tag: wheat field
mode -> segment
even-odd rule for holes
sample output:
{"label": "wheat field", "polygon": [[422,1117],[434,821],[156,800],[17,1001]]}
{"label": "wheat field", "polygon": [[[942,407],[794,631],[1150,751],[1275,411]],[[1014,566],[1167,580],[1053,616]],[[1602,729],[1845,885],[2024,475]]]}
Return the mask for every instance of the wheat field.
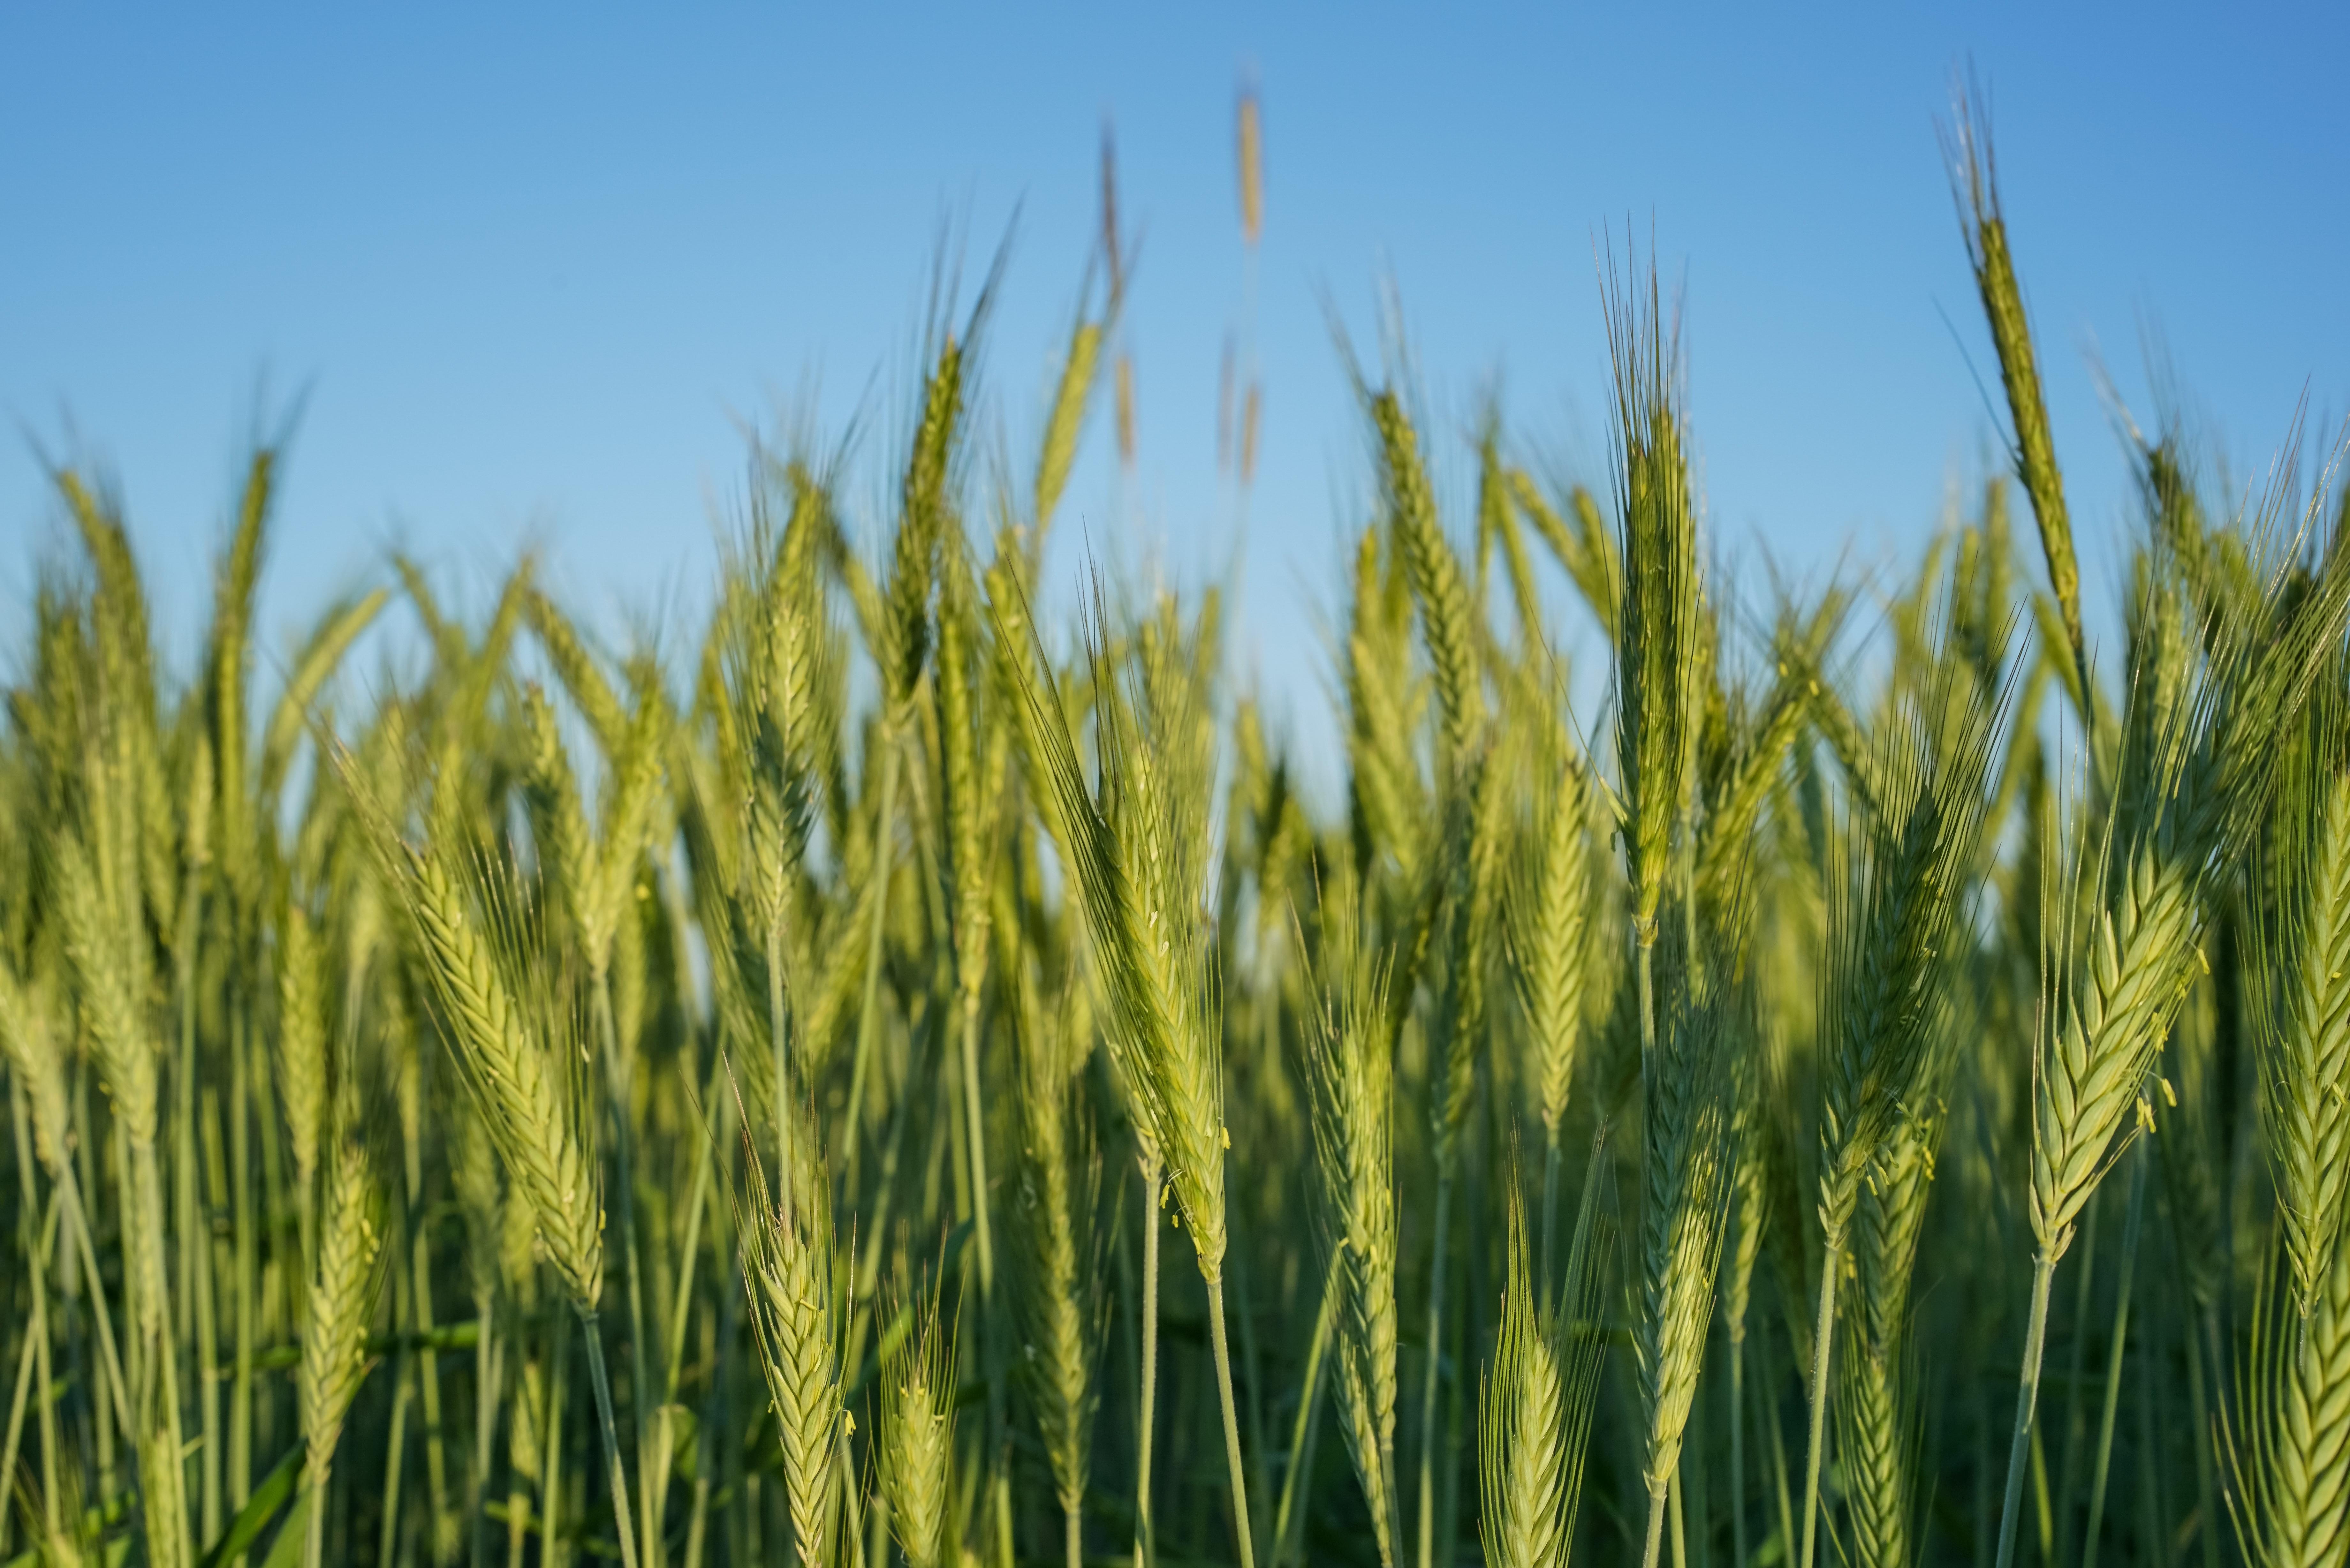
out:
{"label": "wheat field", "polygon": [[[282,652],[255,646],[282,452],[253,452],[196,662],[166,659],[114,491],[86,463],[51,469],[62,529],[12,660],[0,753],[0,1028],[12,1131],[0,1191],[16,1225],[0,1295],[0,1563],[818,1565],[1564,1564],[2343,1568],[2350,1532],[2350,509],[2292,441],[2268,484],[2230,498],[2171,417],[2128,427],[2139,489],[2116,628],[2086,622],[2064,483],[1988,145],[1962,110],[1945,139],[1960,233],[1996,358],[2009,456],[1902,571],[1756,597],[1727,584],[1691,484],[1684,345],[1652,265],[1602,266],[1613,452],[1588,485],[1538,482],[1498,410],[1453,453],[1406,375],[1350,367],[1375,479],[1327,648],[1341,788],[1326,802],[1226,659],[1219,596],[1046,573],[1046,543],[1088,438],[1134,452],[1124,234],[1109,199],[1054,393],[1025,432],[978,428],[993,280],[934,312],[899,441],[754,441],[705,625],[670,643],[599,641],[519,562],[476,619],[443,609],[427,564],[396,557]],[[1227,389],[1234,483],[1254,469],[1260,389]],[[1254,101],[1238,131],[1243,240],[1263,223]],[[1447,516],[1430,471],[1473,464],[1473,512]],[[1577,634],[1607,650],[1580,704],[1562,649]]]}

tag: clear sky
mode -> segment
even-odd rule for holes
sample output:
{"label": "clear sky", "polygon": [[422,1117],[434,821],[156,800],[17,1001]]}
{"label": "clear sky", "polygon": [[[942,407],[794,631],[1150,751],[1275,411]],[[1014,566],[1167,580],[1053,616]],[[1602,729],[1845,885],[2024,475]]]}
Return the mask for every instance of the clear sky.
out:
{"label": "clear sky", "polygon": [[[191,653],[237,455],[251,431],[306,395],[261,618],[268,646],[400,544],[473,603],[525,542],[545,545],[560,591],[607,628],[695,617],[712,569],[715,510],[740,484],[743,426],[814,405],[826,427],[867,411],[861,500],[880,499],[941,232],[963,235],[969,281],[1019,216],[989,360],[989,419],[1024,468],[1097,216],[1096,157],[1105,116],[1116,126],[1126,215],[1145,235],[1128,318],[1142,415],[1139,480],[1120,505],[1099,418],[1062,524],[1100,555],[1240,583],[1236,655],[1303,742],[1326,735],[1317,619],[1336,600],[1340,531],[1360,524],[1369,466],[1326,312],[1376,361],[1381,280],[1399,291],[1455,526],[1465,521],[1465,439],[1482,390],[1498,379],[1522,451],[1605,480],[1604,350],[1594,248],[1630,230],[1685,289],[1691,403],[1709,526],[1728,556],[1806,573],[1908,557],[1995,440],[1974,374],[1993,377],[1934,131],[1968,59],[1991,90],[2007,211],[2040,340],[2095,612],[2110,609],[2128,476],[2089,364],[2099,354],[2141,417],[2149,404],[2145,335],[2155,329],[2240,488],[2268,464],[2304,394],[2323,430],[2350,410],[2345,8],[1998,5],[1794,7],[677,6],[292,6],[9,7],[0,14],[0,633],[16,646],[41,549],[62,542],[35,449],[105,457],[120,477],[175,659]],[[1246,75],[1264,100],[1267,212],[1253,317],[1266,394],[1262,468],[1244,529],[1215,476],[1217,365],[1245,300],[1232,151],[1234,90]]]}

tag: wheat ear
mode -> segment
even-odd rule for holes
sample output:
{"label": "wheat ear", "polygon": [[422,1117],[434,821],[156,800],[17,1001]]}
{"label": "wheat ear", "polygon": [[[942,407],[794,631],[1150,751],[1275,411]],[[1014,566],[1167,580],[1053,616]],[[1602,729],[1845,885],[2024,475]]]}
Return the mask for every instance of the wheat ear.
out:
{"label": "wheat ear", "polygon": [[2254,864],[2270,884],[2250,901],[2255,919],[2253,999],[2261,1066],[2264,1123],[2276,1169],[2279,1221],[2299,1315],[2306,1322],[2317,1305],[2350,1199],[2350,772],[2345,772],[2345,674],[2337,663],[2324,675],[2324,689],[2314,698],[2277,800],[2270,854]]}
{"label": "wheat ear", "polygon": [[1394,1435],[1398,1387],[1397,1210],[1392,1147],[1393,1065],[1388,1053],[1384,966],[1360,950],[1358,893],[1348,877],[1324,889],[1321,919],[1328,973],[1310,1014],[1307,1059],[1324,1242],[1338,1271],[1336,1331],[1342,1430],[1369,1510],[1382,1568],[1394,1568],[1398,1543]]}
{"label": "wheat ear", "polygon": [[[1636,1339],[1644,1428],[1642,1476],[1648,1490],[1647,1568],[1655,1568],[1661,1548],[1669,1499],[1701,1369],[1734,1159],[1726,1012],[1739,999],[1718,992],[1696,996],[1683,979],[1658,1031],[1659,1043],[1643,1057],[1641,1257]],[[1714,932],[1710,939],[1717,953],[1736,952],[1734,934]],[[1674,969],[1687,961],[1672,950]]]}
{"label": "wheat ear", "polygon": [[882,1373],[880,1482],[890,1510],[891,1528],[911,1568],[941,1568],[958,1560],[953,1540],[952,1466],[956,1381],[951,1325],[943,1334],[934,1292],[917,1305],[911,1330],[888,1357]]}
{"label": "wheat ear", "polygon": [[788,1176],[779,1178],[784,1199],[772,1199],[756,1156],[746,1141],[748,1181],[738,1199],[749,1312],[776,1420],[795,1562],[806,1568],[831,1563],[839,1520],[839,1452],[847,1434],[840,1383],[840,1334],[835,1311],[834,1256],[822,1181],[806,1188]]}
{"label": "wheat ear", "polygon": [[1942,679],[1920,699],[1903,701],[1879,732],[1873,767],[1877,809],[1855,822],[1851,865],[1845,877],[1831,873],[1828,952],[1823,973],[1822,1024],[1826,1062],[1820,1123],[1819,1202],[1823,1260],[1814,1341],[1801,1568],[1809,1568],[1816,1544],[1819,1474],[1829,1418],[1836,1294],[1854,1214],[1887,1131],[1906,1110],[1911,1114],[1949,1000],[1954,945],[1963,929],[1970,868],[1978,856],[1985,805],[1984,783],[2002,704],[1980,691],[1961,701]]}
{"label": "wheat ear", "polygon": [[1090,1110],[1065,1022],[1041,1019],[1029,976],[1020,975],[1019,1187],[1013,1210],[1013,1236],[1020,1263],[1015,1278],[1024,1342],[1018,1362],[1039,1422],[1066,1526],[1066,1548],[1074,1568],[1081,1557],[1081,1513],[1089,1476],[1094,1419],[1099,1397],[1094,1376],[1102,1337],[1100,1262],[1093,1224],[1100,1181],[1100,1158],[1094,1141]]}
{"label": "wheat ear", "polygon": [[309,1568],[320,1565],[331,1463],[346,1415],[366,1370],[364,1342],[382,1279],[382,1200],[363,1145],[348,1135],[338,1142],[328,1179],[317,1268],[308,1293],[299,1374],[300,1410],[310,1496],[304,1563]]}
{"label": "wheat ear", "polygon": [[2250,1373],[2258,1381],[2243,1401],[2251,1416],[2250,1455],[2237,1463],[2242,1498],[2237,1521],[2246,1556],[2262,1568],[2313,1568],[2341,1562],[2350,1544],[2350,1247],[2337,1238],[2316,1299],[2305,1321],[2295,1303],[2291,1322],[2284,1312],[2263,1310],[2256,1324]]}
{"label": "wheat ear", "polygon": [[1500,1568],[1564,1568],[1569,1559],[1604,1340],[1596,1323],[1607,1243],[1607,1227],[1597,1215],[1604,1130],[1595,1145],[1564,1289],[1556,1302],[1534,1281],[1517,1181],[1509,1182],[1507,1275],[1493,1366],[1481,1400],[1481,1507],[1487,1561]]}

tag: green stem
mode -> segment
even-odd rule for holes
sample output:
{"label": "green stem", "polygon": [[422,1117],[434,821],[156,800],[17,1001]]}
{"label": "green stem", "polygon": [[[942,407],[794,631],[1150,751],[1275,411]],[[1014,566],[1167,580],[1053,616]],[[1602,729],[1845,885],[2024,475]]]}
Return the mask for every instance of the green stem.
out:
{"label": "green stem", "polygon": [[473,1568],[486,1568],[488,1547],[486,1506],[501,1393],[500,1359],[494,1335],[494,1293],[487,1290],[476,1290],[476,1320],[480,1325],[475,1344],[475,1429],[471,1480],[469,1561]]}
{"label": "green stem", "polygon": [[[549,1328],[546,1366],[546,1408],[541,1451],[542,1468],[540,1496],[542,1562],[546,1568],[560,1568],[565,1557],[560,1523],[562,1511],[563,1405],[568,1379],[568,1330],[570,1320],[558,1312],[553,1314]],[[623,1528],[621,1537],[626,1540],[629,1532]]]}
{"label": "green stem", "polygon": [[2048,1304],[2055,1262],[2043,1251],[2035,1255],[2026,1340],[2022,1362],[2016,1415],[1995,1558],[1995,1568],[2011,1568],[2025,1470],[2028,1461],[2044,1341]]}
{"label": "green stem", "polygon": [[1541,1210],[1540,1276],[1539,1299],[1546,1309],[1551,1300],[1554,1282],[1554,1246],[1556,1225],[1556,1210],[1561,1163],[1561,1148],[1558,1126],[1552,1124],[1544,1128],[1544,1163]]}
{"label": "green stem", "polygon": [[879,1027],[879,992],[884,952],[899,758],[893,727],[885,717],[876,732],[876,743],[881,747],[879,808],[875,821],[869,875],[879,879],[874,888],[874,910],[868,939],[858,1034],[849,1096],[843,1127],[847,1190],[857,1192],[863,1101]]}
{"label": "green stem", "polygon": [[[2079,1254],[2078,1290],[2069,1328],[2071,1340],[2064,1389],[2064,1409],[2055,1495],[2064,1500],[2068,1513],[2076,1491],[2074,1484],[2082,1432],[2081,1391],[2085,1381],[2089,1334],[2086,1331],[2093,1307],[2093,1289],[2098,1258],[2099,1232],[2104,1193],[2102,1189],[2087,1203]],[[2043,1522],[2043,1558],[2054,1562],[2053,1527]]]}
{"label": "green stem", "polygon": [[1755,1395],[1753,1416],[1761,1427],[1771,1465],[1772,1496],[1776,1504],[1783,1554],[1794,1538],[1792,1496],[1788,1486],[1783,1429],[1771,1392],[1776,1386],[1767,1334],[1757,1341],[1757,1353],[1761,1362],[1761,1379]]}
{"label": "green stem", "polygon": [[613,1412],[608,1379],[595,1311],[583,1305],[577,1309],[585,1340],[597,1408],[622,1568],[638,1568],[639,1561],[625,1471]]}
{"label": "green stem", "polygon": [[1241,1568],[1254,1568],[1254,1562],[1238,1417],[1233,1397],[1222,1281],[1211,1277],[1206,1282],[1213,1355],[1224,1433],[1233,1517]]}
{"label": "green stem", "polygon": [[983,1340],[987,1386],[991,1487],[1001,1568],[1012,1568],[1011,1505],[1008,1486],[1008,1438],[989,1199],[989,1182],[984,1128],[983,1096],[979,1052],[980,992],[976,974],[961,988],[961,1057],[972,1201],[982,1291]]}
{"label": "green stem", "polygon": [[1448,1275],[1446,1266],[1452,1179],[1449,1173],[1440,1173],[1436,1193],[1427,1332],[1420,1405],[1417,1536],[1418,1568],[1432,1568],[1435,1517],[1434,1469],[1438,1439],[1437,1404],[1440,1379],[1442,1315]]}
{"label": "green stem", "polygon": [[[412,1389],[410,1375],[415,1349],[403,1342],[395,1364],[393,1407],[387,1440],[378,1559],[379,1568],[394,1568],[400,1519],[407,1414]],[[394,1323],[403,1320],[400,1309],[413,1285],[396,1264],[388,1269],[393,1279]],[[400,1238],[405,1236],[408,1222],[404,1188],[397,1219]],[[397,1241],[387,1250],[395,1260],[400,1251]]]}
{"label": "green stem", "polygon": [[[58,1525],[55,1470],[55,1431],[51,1413],[49,1380],[42,1366],[47,1360],[47,1336],[46,1275],[57,1226],[57,1204],[53,1193],[48,1216],[36,1239],[30,1220],[32,1180],[26,1167],[22,1189],[25,1212],[20,1214],[22,1256],[29,1262],[32,1283],[30,1316],[24,1337],[12,1395],[5,1442],[0,1442],[0,1477],[15,1478],[25,1415],[36,1372],[40,1373],[44,1482],[43,1504],[48,1536],[56,1538]],[[0,1521],[0,1551],[5,1551],[10,1517]],[[18,1142],[21,1158],[24,1141],[20,1135]]]}
{"label": "green stem", "polygon": [[1669,1487],[1669,1521],[1673,1568],[1687,1568],[1690,1563],[1685,1519],[1685,1489],[1678,1463],[1674,1477]]}
{"label": "green stem", "polygon": [[2098,1441],[2093,1473],[2089,1517],[2080,1561],[2083,1568],[2096,1568],[2129,1321],[2135,1262],[2139,1240],[2147,1160],[2142,1148],[2134,1159]]}
{"label": "green stem", "polygon": [[[2199,1530],[2206,1568],[2220,1568],[2221,1558],[2217,1529],[2216,1469],[2203,1354],[2194,1322],[2187,1324],[2187,1357],[2190,1407],[2193,1424],[2193,1452],[2197,1472]],[[2207,1306],[2200,1312],[2208,1324],[2216,1309]],[[2216,1327],[2210,1335],[2216,1345]]]}
{"label": "green stem", "polygon": [[1157,1360],[1159,1256],[1159,1195],[1161,1180],[1161,1161],[1154,1155],[1142,1160],[1144,1234],[1139,1375],[1135,1560],[1136,1568],[1155,1568],[1155,1543],[1151,1506],[1151,1480]]}
{"label": "green stem", "polygon": [[1293,1520],[1302,1529],[1303,1510],[1293,1512],[1301,1476],[1310,1460],[1310,1436],[1318,1418],[1324,1364],[1344,1278],[1342,1255],[1333,1252],[1309,1346],[1302,1398],[1294,1422],[1289,1454],[1274,1521],[1274,1568],[1281,1568],[1293,1548]]}
{"label": "green stem", "polygon": [[[253,1431],[255,1397],[255,1361],[263,1278],[260,1259],[262,1221],[254,1199],[252,1145],[253,1106],[268,1106],[270,1091],[265,1076],[266,1058],[258,1035],[240,1002],[232,1046],[250,1088],[248,1094],[233,1094],[229,1137],[230,1182],[236,1292],[234,1309],[234,1380],[231,1397],[228,1501],[232,1510],[242,1511],[251,1494]],[[310,1267],[307,1253],[300,1261],[301,1271]]]}
{"label": "green stem", "polygon": [[1810,1397],[1810,1418],[1804,1490],[1804,1515],[1802,1548],[1797,1568],[1812,1568],[1815,1552],[1819,1485],[1828,1411],[1828,1379],[1832,1356],[1835,1305],[1841,1264],[1841,1241],[1825,1243],[1814,1334]]}
{"label": "green stem", "polygon": [[1643,1555],[1643,1568],[1659,1568],[1665,1527],[1669,1511],[1667,1489],[1653,1487],[1649,1490],[1647,1528]]}
{"label": "green stem", "polygon": [[[611,1002],[608,966],[599,966],[594,979],[596,1023],[606,1060],[610,1120],[612,1125],[619,1219],[625,1268],[633,1400],[638,1427],[639,1472],[650,1475],[652,1469],[648,1452],[656,1422],[649,1418],[651,1406],[644,1384],[650,1369],[642,1299],[641,1267],[632,1177],[632,1142],[629,1114],[632,1073],[619,1045]],[[654,1488],[646,1487],[639,1522],[644,1560],[657,1562],[661,1520]]]}
{"label": "green stem", "polygon": [[307,1503],[305,1546],[303,1561],[305,1568],[323,1568],[323,1547],[331,1460],[319,1467],[311,1480]]}
{"label": "green stem", "polygon": [[1730,1427],[1731,1507],[1735,1568],[1747,1568],[1750,1561],[1745,1500],[1744,1429],[1744,1337],[1742,1326],[1729,1338],[1731,1422]]}

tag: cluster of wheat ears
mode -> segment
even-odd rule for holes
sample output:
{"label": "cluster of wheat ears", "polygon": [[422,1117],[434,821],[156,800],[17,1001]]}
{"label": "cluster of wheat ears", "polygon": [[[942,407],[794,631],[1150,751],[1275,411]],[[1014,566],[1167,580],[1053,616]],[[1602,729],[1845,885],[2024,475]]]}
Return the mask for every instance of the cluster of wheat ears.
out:
{"label": "cluster of wheat ears", "polygon": [[[0,1287],[0,1562],[748,1564],[1304,1562],[1550,1568],[1584,1551],[1674,1568],[2131,1562],[2341,1568],[2350,1534],[2350,569],[2329,477],[2212,507],[2176,424],[2125,437],[2142,483],[2116,659],[2094,657],[2034,355],[1978,117],[1959,116],[1948,147],[2040,557],[2012,542],[2006,475],[1986,482],[1905,577],[1734,604],[1700,540],[1678,339],[1650,271],[1606,281],[1615,447],[1601,493],[1534,482],[1490,418],[1473,431],[1474,521],[1442,518],[1408,385],[1354,373],[1378,480],[1331,637],[1344,798],[1322,811],[1219,656],[1218,601],[1086,583],[1071,637],[1037,624],[1045,545],[1099,387],[1130,455],[1134,412],[1113,202],[1026,464],[972,431],[987,306],[935,315],[871,560],[845,521],[846,448],[760,443],[692,657],[597,646],[522,565],[477,622],[445,611],[413,563],[317,617],[260,709],[251,623],[279,453],[252,459],[193,674],[165,674],[118,504],[81,466],[53,470],[72,542],[42,576],[0,741],[0,1003],[17,1231]],[[1605,701],[1582,722],[1542,603],[1546,550],[1613,656]],[[338,667],[395,602],[421,629],[364,675]],[[1262,222],[1253,105],[1243,105],[1243,234]],[[1256,451],[1253,377],[1230,462],[1243,487]]]}

